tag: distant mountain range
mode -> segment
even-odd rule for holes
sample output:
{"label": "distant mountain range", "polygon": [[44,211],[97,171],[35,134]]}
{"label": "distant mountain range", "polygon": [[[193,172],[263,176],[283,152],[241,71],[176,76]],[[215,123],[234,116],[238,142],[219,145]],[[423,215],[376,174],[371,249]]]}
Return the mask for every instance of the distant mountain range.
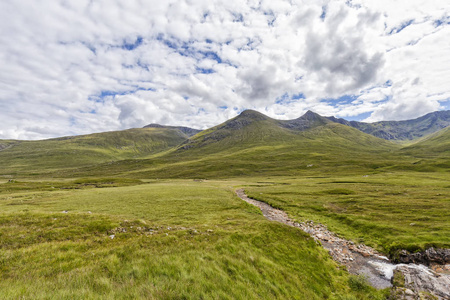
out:
{"label": "distant mountain range", "polygon": [[151,124],[141,128],[36,141],[0,140],[0,176],[32,176],[37,175],[70,177],[91,176],[132,176],[138,178],[223,177],[261,174],[270,175],[299,175],[303,172],[333,172],[338,169],[353,173],[356,169],[371,173],[390,168],[411,169],[423,171],[450,170],[450,111],[434,112],[413,120],[370,123],[366,123],[321,116],[311,111],[294,120],[277,120],[253,110],[246,110],[236,117],[209,129],[201,130],[186,127]]}
{"label": "distant mountain range", "polygon": [[[450,126],[450,111],[436,111],[415,119],[400,121],[385,121],[370,123],[354,121],[348,121],[342,118],[330,117],[324,117],[311,111],[307,111],[304,115],[296,119],[290,120],[278,120],[272,119],[282,127],[293,130],[301,131],[331,122],[337,123],[355,128],[365,133],[387,140],[401,141],[417,139],[438,131]],[[240,114],[238,119],[233,119],[229,122],[225,122],[223,128],[241,128],[251,122],[250,120],[261,120],[270,118],[256,111],[250,110],[245,110]],[[164,128],[178,129],[190,137],[200,132],[200,130],[187,127],[167,126],[156,124],[151,124],[143,127]]]}
{"label": "distant mountain range", "polygon": [[436,111],[415,119],[400,121],[384,121],[372,123],[368,123],[353,121],[349,121],[342,119],[338,119],[334,117],[328,117],[329,120],[352,127],[369,134],[388,140],[412,140],[431,134],[449,126],[450,126],[450,111]]}

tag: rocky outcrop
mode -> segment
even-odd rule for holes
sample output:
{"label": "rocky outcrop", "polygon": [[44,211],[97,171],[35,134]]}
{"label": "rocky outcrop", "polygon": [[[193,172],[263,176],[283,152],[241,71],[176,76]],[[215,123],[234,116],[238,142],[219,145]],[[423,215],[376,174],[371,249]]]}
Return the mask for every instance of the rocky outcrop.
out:
{"label": "rocky outcrop", "polygon": [[393,258],[393,261],[397,263],[404,263],[408,264],[410,263],[423,264],[428,265],[437,264],[441,265],[450,264],[450,249],[436,249],[432,247],[422,252],[411,253],[406,250],[401,250],[396,253]]}
{"label": "rocky outcrop", "polygon": [[402,264],[397,266],[394,272],[393,281],[394,286],[392,292],[393,299],[411,300],[422,299],[450,299],[450,277],[448,276],[436,273],[422,265],[408,264],[410,265]]}

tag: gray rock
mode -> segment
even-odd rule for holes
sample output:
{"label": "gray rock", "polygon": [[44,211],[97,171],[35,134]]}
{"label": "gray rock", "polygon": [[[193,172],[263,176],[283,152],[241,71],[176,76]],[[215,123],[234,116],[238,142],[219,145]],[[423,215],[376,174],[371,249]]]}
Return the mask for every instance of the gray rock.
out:
{"label": "gray rock", "polygon": [[405,283],[404,284],[406,289],[405,292],[406,295],[417,294],[424,291],[428,292],[432,294],[440,299],[450,299],[450,276],[443,274],[438,274],[434,272],[426,267],[422,265],[406,265],[402,264],[397,266],[396,270],[400,271],[403,275],[405,279]]}

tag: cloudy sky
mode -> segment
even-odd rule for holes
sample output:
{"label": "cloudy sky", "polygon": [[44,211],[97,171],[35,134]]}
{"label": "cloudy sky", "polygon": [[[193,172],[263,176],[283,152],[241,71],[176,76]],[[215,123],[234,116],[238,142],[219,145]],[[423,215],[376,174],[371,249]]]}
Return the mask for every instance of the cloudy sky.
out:
{"label": "cloudy sky", "polygon": [[351,120],[377,121],[415,118],[432,111],[450,109],[450,0],[316,0],[246,0],[126,0],[1,0],[0,8],[0,138],[37,139],[139,127],[152,123],[207,128],[235,116],[245,109],[254,109],[277,119],[296,119],[309,109],[323,115],[333,115]]}

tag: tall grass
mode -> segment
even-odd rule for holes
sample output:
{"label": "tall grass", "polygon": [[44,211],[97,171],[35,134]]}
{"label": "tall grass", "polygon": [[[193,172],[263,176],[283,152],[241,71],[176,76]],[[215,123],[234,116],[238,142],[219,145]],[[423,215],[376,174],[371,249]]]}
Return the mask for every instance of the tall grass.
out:
{"label": "tall grass", "polygon": [[[55,191],[37,190],[20,193],[2,194],[0,202],[0,274],[0,299],[92,299],[96,298],[127,299],[132,298],[165,299],[340,299],[347,296],[362,299],[382,297],[382,293],[374,290],[358,291],[351,288],[348,274],[338,268],[325,251],[308,236],[299,230],[266,220],[258,210],[237,198],[229,187],[237,182],[212,182],[174,181],[110,188],[71,189]],[[34,195],[34,202],[16,200]]]}

